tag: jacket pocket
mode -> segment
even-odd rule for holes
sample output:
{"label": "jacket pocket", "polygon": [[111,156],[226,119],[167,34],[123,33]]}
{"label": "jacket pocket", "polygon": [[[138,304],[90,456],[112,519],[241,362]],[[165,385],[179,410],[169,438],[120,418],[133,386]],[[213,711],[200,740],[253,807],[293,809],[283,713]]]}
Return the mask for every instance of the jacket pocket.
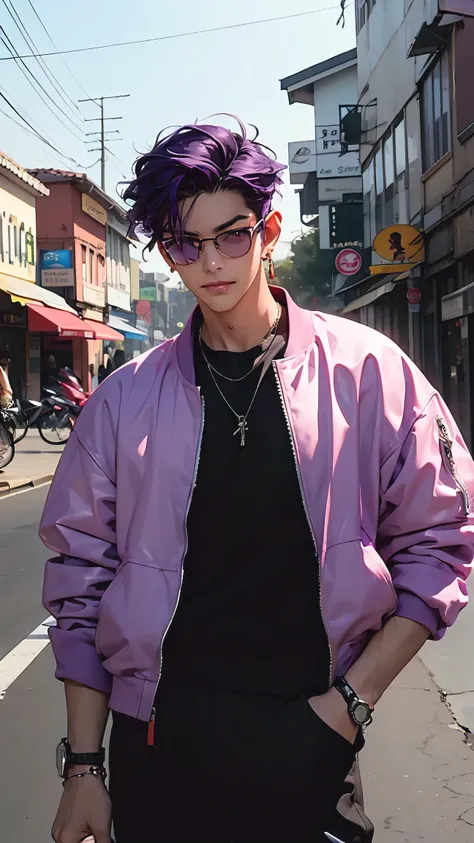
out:
{"label": "jacket pocket", "polygon": [[107,609],[107,605],[113,597],[114,590],[120,586],[121,579],[123,579],[125,567],[127,563],[122,562],[114,578],[108,587],[104,592],[100,601],[98,611],[98,616],[95,639],[95,646],[98,653],[103,656],[105,655],[100,646],[100,640],[103,616]]}
{"label": "jacket pocket", "polygon": [[463,504],[464,515],[468,516],[471,511],[469,496],[467,488],[464,482],[460,477],[458,473],[452,450],[453,442],[453,437],[445,419],[440,416],[436,416],[436,421],[438,428],[441,453],[444,465],[453,478],[457,491],[461,493]]}

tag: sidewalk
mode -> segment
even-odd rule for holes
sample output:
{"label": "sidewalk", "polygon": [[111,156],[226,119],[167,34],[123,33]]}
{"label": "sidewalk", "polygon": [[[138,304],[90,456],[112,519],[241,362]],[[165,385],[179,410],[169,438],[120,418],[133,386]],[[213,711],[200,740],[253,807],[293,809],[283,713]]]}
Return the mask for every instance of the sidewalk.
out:
{"label": "sidewalk", "polygon": [[10,492],[30,486],[34,486],[50,481],[53,476],[64,446],[51,446],[43,441],[36,430],[30,430],[24,440],[16,446],[16,455],[12,462],[4,471],[0,471],[0,496],[4,496]]}
{"label": "sidewalk", "polygon": [[366,812],[376,826],[375,841],[382,843],[414,843],[420,839],[428,843],[474,843],[474,736],[466,733],[457,726],[424,665],[416,658],[400,676],[378,705],[374,722],[367,732],[367,745],[361,756]]}

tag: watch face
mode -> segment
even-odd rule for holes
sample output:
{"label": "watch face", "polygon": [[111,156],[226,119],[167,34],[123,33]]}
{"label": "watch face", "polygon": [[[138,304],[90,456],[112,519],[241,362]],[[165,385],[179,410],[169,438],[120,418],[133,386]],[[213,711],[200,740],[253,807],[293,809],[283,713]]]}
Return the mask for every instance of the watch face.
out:
{"label": "watch face", "polygon": [[56,751],[56,763],[58,774],[61,778],[64,778],[66,766],[67,758],[67,748],[64,740],[58,744]]}
{"label": "watch face", "polygon": [[352,716],[357,725],[363,726],[369,723],[371,720],[372,715],[369,707],[366,703],[362,702],[357,702],[352,711]]}

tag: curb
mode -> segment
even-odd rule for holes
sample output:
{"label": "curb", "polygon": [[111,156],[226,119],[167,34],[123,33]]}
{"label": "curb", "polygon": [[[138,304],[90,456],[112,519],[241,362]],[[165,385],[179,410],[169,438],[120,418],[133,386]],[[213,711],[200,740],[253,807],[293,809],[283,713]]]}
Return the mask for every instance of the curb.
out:
{"label": "curb", "polygon": [[51,482],[55,474],[47,474],[49,475],[37,476],[32,479],[19,477],[4,481],[0,479],[0,499],[3,498],[8,497],[12,492],[17,491],[25,490],[29,488],[34,488],[40,485]]}

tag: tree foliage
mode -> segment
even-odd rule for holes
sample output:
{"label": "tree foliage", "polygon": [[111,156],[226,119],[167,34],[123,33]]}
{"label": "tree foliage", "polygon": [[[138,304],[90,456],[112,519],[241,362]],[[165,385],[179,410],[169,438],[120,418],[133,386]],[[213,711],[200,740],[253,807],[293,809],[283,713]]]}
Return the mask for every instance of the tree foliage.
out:
{"label": "tree foliage", "polygon": [[286,259],[275,263],[276,278],[279,284],[286,289],[299,305],[306,307],[312,307],[316,304],[319,309],[323,308],[324,300],[332,297],[332,276],[335,271],[334,266],[334,253],[330,250],[320,250],[319,230],[313,230],[297,239],[292,243],[292,251]]}

